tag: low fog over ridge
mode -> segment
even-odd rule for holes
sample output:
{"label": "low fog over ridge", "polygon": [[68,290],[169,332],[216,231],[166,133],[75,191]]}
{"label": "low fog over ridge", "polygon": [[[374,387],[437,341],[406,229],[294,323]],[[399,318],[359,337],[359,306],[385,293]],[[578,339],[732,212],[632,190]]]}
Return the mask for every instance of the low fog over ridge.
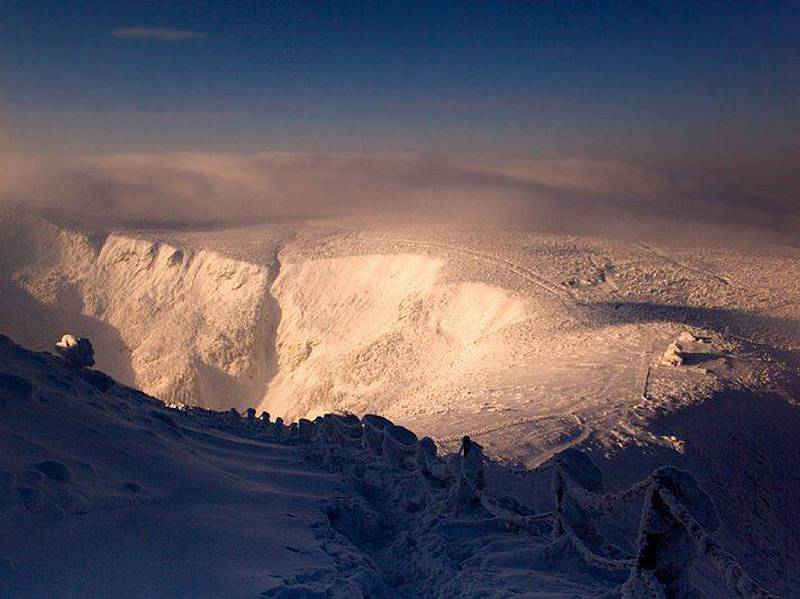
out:
{"label": "low fog over ridge", "polygon": [[682,226],[716,222],[792,232],[800,226],[794,195],[776,197],[708,178],[672,175],[618,161],[576,158],[546,159],[514,158],[447,158],[408,154],[372,156],[266,152],[250,154],[198,152],[173,152],[47,157],[0,156],[4,173],[0,178],[0,203],[23,205],[56,216],[64,216],[100,227],[137,226],[201,226],[235,224],[289,217],[398,215],[517,226],[538,226],[577,230],[615,230],[620,216],[668,222]]}

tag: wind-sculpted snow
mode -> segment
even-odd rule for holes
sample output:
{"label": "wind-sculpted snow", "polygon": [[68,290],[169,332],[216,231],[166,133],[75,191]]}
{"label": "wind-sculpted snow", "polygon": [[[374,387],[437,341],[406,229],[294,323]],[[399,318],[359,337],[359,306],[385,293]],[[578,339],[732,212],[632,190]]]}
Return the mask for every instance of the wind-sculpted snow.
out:
{"label": "wind-sculpted snow", "polygon": [[[710,535],[716,526],[715,508],[690,474],[666,467],[625,491],[602,495],[601,473],[584,454],[570,449],[537,471],[518,471],[486,459],[479,445],[467,441],[458,455],[439,455],[431,441],[378,416],[329,415],[286,425],[254,413],[218,412],[189,406],[173,409],[96,371],[77,368],[52,355],[28,352],[0,335],[0,527],[0,593],[5,597],[93,596],[440,597],[505,597],[513,594],[534,597],[646,596],[636,589],[647,588],[655,598],[690,592],[695,583],[714,597],[727,586],[741,597],[770,597]],[[616,515],[610,527],[601,521],[603,511],[619,512],[617,504],[640,499],[645,494],[638,531]],[[619,550],[603,540],[626,530],[630,540]],[[696,575],[695,565],[717,569],[716,580]]]}

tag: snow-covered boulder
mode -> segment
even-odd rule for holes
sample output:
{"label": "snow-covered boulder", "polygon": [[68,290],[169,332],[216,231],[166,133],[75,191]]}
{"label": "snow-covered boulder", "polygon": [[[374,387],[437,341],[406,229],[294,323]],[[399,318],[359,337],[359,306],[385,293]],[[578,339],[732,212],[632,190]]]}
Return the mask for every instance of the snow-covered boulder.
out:
{"label": "snow-covered boulder", "polygon": [[662,362],[667,365],[674,366],[682,366],[685,360],[685,355],[681,346],[677,343],[674,342],[669,345],[662,357]]}
{"label": "snow-covered boulder", "polygon": [[58,355],[71,365],[78,368],[92,367],[95,363],[94,358],[94,351],[91,342],[87,338],[75,336],[68,334],[62,337],[60,341],[55,344],[55,349]]}

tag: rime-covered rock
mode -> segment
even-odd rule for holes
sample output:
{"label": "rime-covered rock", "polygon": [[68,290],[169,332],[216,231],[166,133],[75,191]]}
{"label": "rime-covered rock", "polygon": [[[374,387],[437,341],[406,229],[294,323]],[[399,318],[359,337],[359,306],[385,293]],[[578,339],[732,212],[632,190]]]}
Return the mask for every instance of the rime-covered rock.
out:
{"label": "rime-covered rock", "polygon": [[685,355],[681,346],[678,343],[674,342],[668,346],[662,357],[662,363],[672,366],[682,366],[685,360]]}
{"label": "rime-covered rock", "polygon": [[74,367],[81,368],[90,367],[95,364],[94,357],[94,350],[91,343],[87,338],[75,336],[68,334],[62,337],[60,341],[55,344],[55,351],[67,362]]}

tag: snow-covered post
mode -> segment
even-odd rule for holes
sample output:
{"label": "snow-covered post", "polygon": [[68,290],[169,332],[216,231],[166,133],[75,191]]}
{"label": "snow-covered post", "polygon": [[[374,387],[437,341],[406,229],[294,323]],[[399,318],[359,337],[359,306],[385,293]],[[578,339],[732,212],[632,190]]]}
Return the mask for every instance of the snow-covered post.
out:
{"label": "snow-covered post", "polygon": [[298,423],[298,434],[299,440],[303,442],[307,442],[311,439],[314,432],[314,423],[306,418],[301,418]]}
{"label": "snow-covered post", "polygon": [[235,408],[231,408],[226,414],[226,423],[233,425],[237,425],[241,423],[240,415]]}
{"label": "snow-covered post", "polygon": [[333,416],[334,427],[333,430],[333,439],[337,444],[360,448],[363,448],[363,428],[360,420],[354,414],[337,414]]}
{"label": "snow-covered post", "polygon": [[252,429],[256,427],[256,410],[253,408],[248,408],[246,411],[246,423],[248,427]]}
{"label": "snow-covered post", "polygon": [[78,337],[67,334],[62,337],[60,341],[55,344],[56,353],[64,359],[70,365],[77,368],[91,367],[95,364],[94,357],[94,351],[91,343],[88,338]]}
{"label": "snow-covered post", "polygon": [[270,429],[271,425],[270,418],[270,414],[263,410],[259,418],[261,423],[261,427],[264,432],[266,432]]}
{"label": "snow-covered post", "polygon": [[279,417],[275,419],[274,428],[274,433],[276,438],[281,439],[284,435],[285,431],[285,427],[283,419]]}
{"label": "snow-covered post", "polygon": [[331,443],[335,434],[335,427],[336,425],[333,414],[325,414],[322,418],[319,429],[319,435],[318,439],[324,443]]}
{"label": "snow-covered post", "polygon": [[419,442],[417,446],[417,465],[421,473],[425,476],[443,482],[449,479],[449,471],[446,463],[442,459],[438,457],[436,445],[430,437],[424,437]]}
{"label": "snow-covered post", "polygon": [[624,592],[625,597],[638,597],[659,592],[666,597],[694,598],[703,596],[691,583],[690,568],[697,555],[696,547],[691,535],[685,524],[677,519],[673,510],[662,494],[678,500],[681,505],[674,508],[685,510],[699,527],[712,532],[718,527],[718,519],[712,501],[689,473],[665,466],[652,474],[653,482],[647,491],[643,508],[637,545],[637,556]]}
{"label": "snow-covered post", "polygon": [[314,419],[313,424],[313,430],[311,438],[312,442],[317,443],[323,442],[325,438],[325,433],[324,429],[325,425],[325,419],[321,416],[319,416]]}
{"label": "snow-covered post", "polygon": [[479,444],[474,442],[466,435],[462,440],[462,446],[461,477],[470,487],[476,491],[484,490],[485,486],[484,460],[483,447]]}
{"label": "snow-covered post", "polygon": [[471,440],[468,436],[463,436],[459,455],[459,478],[457,486],[454,492],[454,496],[456,503],[467,506],[473,505],[479,501],[479,495],[485,487],[484,458],[482,446]]}
{"label": "snow-covered post", "polygon": [[574,486],[588,493],[599,494],[603,492],[602,473],[586,454],[574,449],[568,449],[554,456],[554,466],[552,486],[555,502],[555,514],[553,522],[552,537],[555,542],[566,533],[565,527],[569,526],[582,541],[593,548],[603,547],[604,543],[597,533],[591,514],[573,496],[574,491],[569,487]]}

